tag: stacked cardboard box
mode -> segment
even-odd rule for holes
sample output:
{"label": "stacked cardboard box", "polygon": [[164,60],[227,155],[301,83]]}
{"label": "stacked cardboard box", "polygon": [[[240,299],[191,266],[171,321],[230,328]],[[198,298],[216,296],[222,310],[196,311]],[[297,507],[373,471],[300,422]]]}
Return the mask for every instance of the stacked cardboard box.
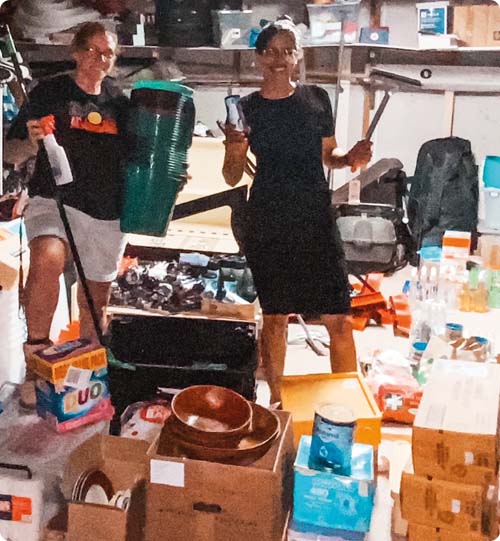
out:
{"label": "stacked cardboard box", "polygon": [[309,466],[311,436],[302,436],[294,466],[294,503],[292,527],[296,530],[313,534],[333,536],[340,539],[361,540],[365,538],[365,533],[369,531],[375,492],[375,482],[373,458],[374,454],[372,445],[353,444],[350,476],[339,475],[328,471],[319,471]]}
{"label": "stacked cardboard box", "polygon": [[173,456],[157,455],[157,445],[153,445],[148,453],[150,457],[150,481],[146,487],[146,510],[145,541],[202,541],[281,541],[284,536],[291,504],[293,476],[292,468],[294,451],[291,414],[277,410],[282,433],[264,456],[247,466],[232,465]]}
{"label": "stacked cardboard box", "polygon": [[427,384],[415,421],[412,441],[414,474],[403,473],[401,488],[402,515],[409,523],[409,541],[427,541],[448,539],[456,541],[486,541],[498,536],[497,504],[498,500],[498,420],[500,389],[500,366],[496,365],[461,361],[438,360]]}
{"label": "stacked cardboard box", "polygon": [[454,13],[453,33],[456,34],[459,40],[459,44],[474,47],[498,47],[500,44],[500,7],[496,5],[464,5],[453,7]]}
{"label": "stacked cardboard box", "polygon": [[98,421],[112,419],[114,412],[110,398],[107,371],[107,358],[105,349],[86,340],[76,340],[55,346],[43,347],[29,356],[27,363],[28,369],[37,375],[36,388],[37,414],[47,420],[56,431],[63,432]]}

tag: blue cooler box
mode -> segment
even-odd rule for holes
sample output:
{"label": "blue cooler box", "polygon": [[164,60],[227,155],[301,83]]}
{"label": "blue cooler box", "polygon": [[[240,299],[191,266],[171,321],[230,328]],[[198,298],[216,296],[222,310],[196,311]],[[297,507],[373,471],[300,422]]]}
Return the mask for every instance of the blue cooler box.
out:
{"label": "blue cooler box", "polygon": [[375,492],[375,481],[373,459],[373,446],[355,443],[352,450],[351,471],[351,476],[342,476],[326,471],[320,471],[309,468],[308,464],[311,444],[311,436],[302,436],[300,442],[294,466],[294,498],[293,521],[297,528],[303,531],[309,525],[330,530],[347,530],[353,532],[369,532]]}

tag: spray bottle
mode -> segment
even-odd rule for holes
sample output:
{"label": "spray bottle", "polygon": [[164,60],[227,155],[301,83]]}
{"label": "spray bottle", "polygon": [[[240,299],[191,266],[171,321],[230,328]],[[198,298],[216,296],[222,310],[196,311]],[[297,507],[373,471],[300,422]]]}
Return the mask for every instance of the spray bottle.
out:
{"label": "spray bottle", "polygon": [[55,120],[53,115],[49,115],[40,119],[40,123],[44,134],[43,142],[55,182],[57,186],[67,185],[73,181],[73,177],[70,165],[65,150],[57,141],[54,134],[55,128]]}

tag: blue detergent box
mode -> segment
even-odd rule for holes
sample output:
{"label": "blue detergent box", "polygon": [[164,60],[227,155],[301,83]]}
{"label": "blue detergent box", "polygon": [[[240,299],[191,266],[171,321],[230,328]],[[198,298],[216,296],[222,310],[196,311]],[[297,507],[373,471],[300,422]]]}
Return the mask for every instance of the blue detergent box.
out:
{"label": "blue detergent box", "polygon": [[37,379],[35,388],[36,396],[36,406],[38,415],[48,421],[51,426],[58,432],[64,432],[89,424],[103,420],[108,420],[113,417],[114,411],[111,401],[109,389],[107,368],[92,371],[80,371],[89,373],[88,381],[76,388],[66,384],[56,385],[42,378]]}
{"label": "blue detergent box", "polygon": [[343,476],[327,471],[321,471],[310,468],[308,464],[311,444],[311,436],[302,436],[300,442],[294,466],[294,498],[293,519],[295,524],[302,528],[306,525],[323,528],[329,530],[343,530],[360,533],[369,531],[375,493],[374,454],[372,446],[363,444],[353,444],[350,477]]}

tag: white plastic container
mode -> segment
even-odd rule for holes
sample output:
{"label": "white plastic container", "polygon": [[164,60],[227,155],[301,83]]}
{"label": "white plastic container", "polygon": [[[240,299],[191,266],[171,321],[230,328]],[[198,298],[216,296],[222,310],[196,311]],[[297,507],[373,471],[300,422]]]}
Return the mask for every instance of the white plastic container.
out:
{"label": "white plastic container", "polygon": [[500,189],[494,188],[484,188],[485,214],[485,223],[486,227],[494,229],[500,229]]}

